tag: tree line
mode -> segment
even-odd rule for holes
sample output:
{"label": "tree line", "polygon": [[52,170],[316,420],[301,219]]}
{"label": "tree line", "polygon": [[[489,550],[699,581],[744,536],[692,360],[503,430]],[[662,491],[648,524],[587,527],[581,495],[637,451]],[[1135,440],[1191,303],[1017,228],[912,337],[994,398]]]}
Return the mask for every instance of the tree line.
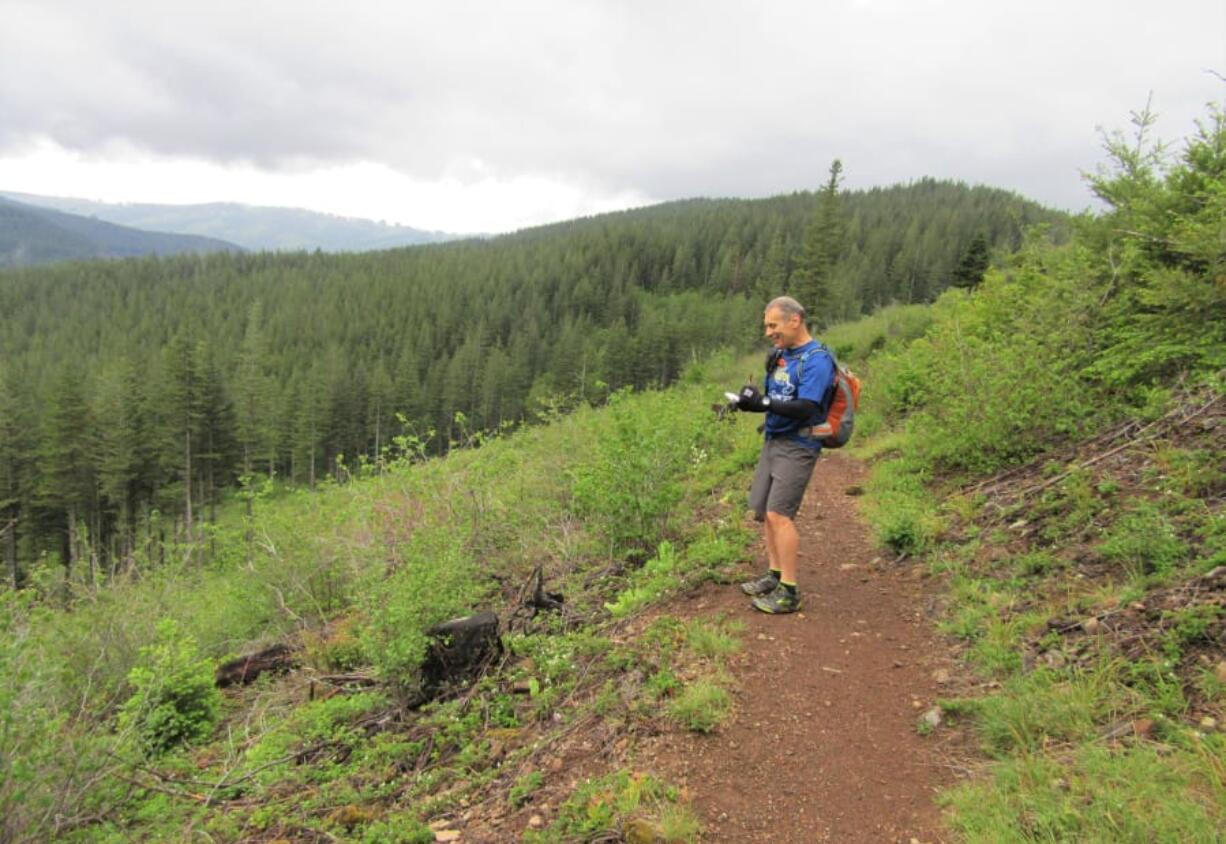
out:
{"label": "tree line", "polygon": [[951,283],[972,284],[989,251],[1012,252],[1028,226],[1065,218],[1007,192],[930,180],[893,188],[844,193],[838,161],[822,189],[763,200],[689,200],[540,227],[497,238],[352,255],[259,253],[82,262],[0,273],[0,535],[10,584],[22,584],[34,560],[58,561],[72,576],[96,579],[175,537],[193,543],[226,494],[258,474],[309,486],[325,475],[340,476],[378,457],[397,437],[415,436],[429,452],[570,403],[603,401],[613,390],[669,384],[693,360],[719,347],[745,348],[757,334],[762,303],[790,291],[810,307],[818,325],[857,315],[883,303],[927,301]]}

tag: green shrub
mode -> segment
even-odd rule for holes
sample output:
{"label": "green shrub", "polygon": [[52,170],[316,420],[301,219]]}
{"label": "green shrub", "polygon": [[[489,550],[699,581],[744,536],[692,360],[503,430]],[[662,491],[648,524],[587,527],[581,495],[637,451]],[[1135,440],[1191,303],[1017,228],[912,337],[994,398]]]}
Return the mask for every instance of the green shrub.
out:
{"label": "green shrub", "polygon": [[362,646],[382,675],[402,689],[412,691],[418,682],[418,672],[429,645],[426,630],[439,622],[468,613],[484,587],[477,579],[466,558],[462,536],[448,525],[432,526],[417,529],[401,550],[401,564],[388,577],[372,585],[365,598],[365,613],[368,623],[362,632]]}
{"label": "green shrub", "polygon": [[219,714],[221,696],[215,685],[215,662],[199,656],[195,639],[182,633],[175,620],[165,619],[159,622],[155,642],[140,649],[140,658],[129,674],[129,681],[134,691],[120,711],[119,723],[121,730],[131,731],[145,754],[157,755],[180,745],[199,741],[210,734]]}

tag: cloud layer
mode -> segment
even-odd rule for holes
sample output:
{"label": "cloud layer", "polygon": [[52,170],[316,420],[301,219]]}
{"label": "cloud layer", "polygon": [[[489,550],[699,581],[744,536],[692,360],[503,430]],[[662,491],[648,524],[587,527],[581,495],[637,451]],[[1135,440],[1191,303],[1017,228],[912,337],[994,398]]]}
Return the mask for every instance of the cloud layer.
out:
{"label": "cloud layer", "polygon": [[1068,208],[1089,204],[1076,174],[1099,158],[1096,126],[1121,127],[1152,91],[1163,134],[1180,136],[1226,86],[1206,69],[1226,73],[1226,6],[1215,0],[1012,4],[962,2],[542,2],[492,3],[159,2],[0,2],[0,157],[15,158],[46,141],[89,156],[191,159],[293,174],[363,162],[385,166],[411,180],[468,184],[538,179],[603,196],[763,195],[815,186],[834,157],[843,158],[851,187],[931,176],[995,183]]}

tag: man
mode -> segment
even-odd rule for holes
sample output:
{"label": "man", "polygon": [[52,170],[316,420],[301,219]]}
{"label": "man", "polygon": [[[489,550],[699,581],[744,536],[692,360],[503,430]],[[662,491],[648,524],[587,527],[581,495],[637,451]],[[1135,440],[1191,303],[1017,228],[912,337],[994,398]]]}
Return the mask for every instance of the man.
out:
{"label": "man", "polygon": [[753,606],[766,613],[788,613],[800,610],[796,566],[799,537],[794,521],[822,445],[813,434],[813,427],[823,421],[835,375],[833,358],[807,331],[804,308],[792,297],[779,297],[770,302],[764,313],[765,335],[774,347],[767,368],[764,396],[751,382],[741,390],[736,406],[743,411],[765,413],[764,444],[749,496],[749,506],[757,520],[764,522],[764,535],[769,565],[768,573],[741,586],[753,599]]}

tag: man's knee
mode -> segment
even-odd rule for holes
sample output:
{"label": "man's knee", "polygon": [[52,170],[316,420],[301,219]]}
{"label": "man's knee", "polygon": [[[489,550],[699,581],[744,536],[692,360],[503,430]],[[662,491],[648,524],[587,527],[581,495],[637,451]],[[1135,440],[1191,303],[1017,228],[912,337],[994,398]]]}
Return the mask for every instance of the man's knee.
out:
{"label": "man's knee", "polygon": [[768,527],[774,528],[787,526],[793,524],[793,517],[774,511],[767,511],[765,515],[766,523]]}

